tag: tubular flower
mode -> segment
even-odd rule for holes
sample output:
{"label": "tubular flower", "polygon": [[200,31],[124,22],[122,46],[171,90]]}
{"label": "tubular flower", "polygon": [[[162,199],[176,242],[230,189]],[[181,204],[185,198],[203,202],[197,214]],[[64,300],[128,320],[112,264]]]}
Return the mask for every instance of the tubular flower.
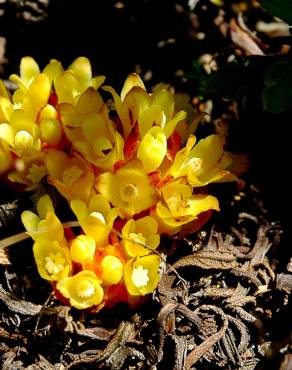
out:
{"label": "tubular flower", "polygon": [[124,159],[123,153],[124,141],[122,137],[116,130],[113,123],[108,116],[108,111],[99,94],[92,88],[88,88],[80,97],[76,106],[68,104],[60,104],[58,107],[61,113],[62,120],[67,138],[71,141],[74,148],[83,155],[87,161],[104,170],[111,170],[116,161]]}
{"label": "tubular flower", "polygon": [[42,278],[51,281],[58,281],[63,279],[67,277],[71,270],[71,263],[69,251],[66,244],[64,242],[60,243],[60,242],[56,240],[52,240],[48,239],[42,239],[36,240],[33,246],[33,250],[34,256],[39,273]]}
{"label": "tubular flower", "polygon": [[152,254],[151,255],[143,256],[131,259],[127,262],[124,268],[124,276],[125,284],[129,294],[134,296],[145,295],[153,292],[156,288],[160,278],[159,273],[160,258],[156,255]]}
{"label": "tubular flower", "polygon": [[186,113],[182,111],[175,113],[174,106],[174,99],[171,93],[164,88],[158,89],[151,95],[148,94],[142,81],[137,74],[131,74],[126,80],[120,96],[110,87],[104,87],[105,90],[111,92],[115,101],[116,109],[122,122],[124,137],[126,139],[137,122],[138,124],[141,138],[143,138],[147,131],[151,129],[153,125],[161,127],[166,138],[170,137],[178,123],[186,118]]}
{"label": "tubular flower", "polygon": [[79,263],[89,262],[93,261],[96,248],[96,244],[94,240],[94,239],[89,236],[85,235],[78,235],[77,238],[73,239],[71,242],[70,249],[70,253],[72,261]]}
{"label": "tubular flower", "polygon": [[71,277],[68,277],[58,281],[56,288],[59,290],[64,297],[70,300],[70,305],[78,309],[85,309],[94,306],[98,305],[102,302],[104,295],[103,289],[100,284],[101,282],[97,277],[93,271],[84,270]]}
{"label": "tubular flower", "polygon": [[64,240],[64,234],[63,227],[57,216],[55,214],[52,202],[48,195],[44,195],[38,200],[37,205],[37,209],[39,216],[34,213],[30,211],[24,211],[21,216],[22,221],[28,233],[35,241],[40,240],[56,240],[60,242]]}
{"label": "tubular flower", "polygon": [[[141,218],[136,221],[132,219],[127,222],[124,226],[122,232],[123,239],[122,244],[128,256],[133,257],[139,256],[146,255],[151,253],[151,249],[156,249],[160,242],[160,236],[157,232],[158,228],[158,223],[154,218],[150,216],[145,217]],[[143,247],[143,244],[147,245],[149,248]]]}
{"label": "tubular flower", "polygon": [[154,213],[159,223],[159,230],[168,234],[173,234],[179,231],[181,226],[188,223],[197,218],[199,214],[208,210],[213,209],[219,211],[218,199],[210,195],[202,194],[192,194],[192,186],[188,184],[184,178],[179,179],[167,184],[161,188],[162,201],[158,202],[156,209]]}
{"label": "tubular flower", "polygon": [[69,201],[76,199],[80,199],[87,203],[93,191],[94,175],[92,168],[84,159],[76,154],[71,157],[69,157],[66,153],[51,149],[47,151],[45,158],[45,163],[49,176],[48,181],[55,186],[62,195]]}
{"label": "tubular flower", "polygon": [[103,195],[116,207],[118,208],[122,217],[127,216],[131,216],[149,208],[155,204],[157,200],[157,193],[152,187],[149,179],[139,162],[134,161],[127,164],[127,165],[119,169],[115,174],[108,172],[102,174],[97,178],[96,189]]}
{"label": "tubular flower", "polygon": [[196,187],[206,185],[213,182],[228,181],[234,180],[236,178],[230,172],[225,170],[231,163],[230,159],[223,150],[223,146],[219,135],[213,134],[201,140],[195,145],[196,138],[192,135],[188,140],[186,146],[177,153],[173,163],[168,173],[169,174],[176,178],[183,176],[187,176],[189,184]]}
{"label": "tubular flower", "polygon": [[81,200],[74,200],[69,203],[78,220],[85,234],[89,236],[95,240],[97,248],[108,244],[108,237],[111,230],[113,226],[114,221],[118,215],[118,210],[115,208],[111,208],[109,201],[101,194],[97,194],[90,198],[88,206]]}
{"label": "tubular flower", "polygon": [[93,87],[94,89],[98,89],[103,83],[105,79],[105,76],[92,77],[92,71],[90,63],[88,59],[84,57],[79,57],[70,65],[68,69],[58,75],[55,80],[54,84],[59,103],[66,103],[75,104],[76,99],[89,87]]}
{"label": "tubular flower", "polygon": [[119,283],[123,277],[124,265],[120,258],[111,255],[107,255],[102,259],[101,264],[101,278],[104,284],[109,285],[114,285]]}

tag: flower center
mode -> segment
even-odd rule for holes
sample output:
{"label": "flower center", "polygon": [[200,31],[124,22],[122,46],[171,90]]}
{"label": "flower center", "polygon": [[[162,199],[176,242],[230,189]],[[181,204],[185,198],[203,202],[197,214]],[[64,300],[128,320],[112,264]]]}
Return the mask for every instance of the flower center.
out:
{"label": "flower center", "polygon": [[56,254],[50,253],[48,257],[47,255],[45,258],[45,263],[44,265],[49,274],[57,274],[62,271],[63,271],[65,262],[65,260],[62,256],[60,252],[54,253]]}
{"label": "flower center", "polygon": [[33,145],[33,138],[31,134],[24,130],[20,130],[15,136],[15,147],[20,149],[24,149]]}
{"label": "flower center", "polygon": [[192,158],[191,160],[190,158],[189,164],[194,172],[198,172],[198,171],[202,170],[203,164],[204,161],[200,158]]}
{"label": "flower center", "polygon": [[95,288],[91,281],[83,280],[79,282],[78,283],[76,286],[76,292],[79,298],[87,299],[93,296],[95,292]]}
{"label": "flower center", "polygon": [[96,218],[103,224],[107,224],[106,223],[105,217],[101,214],[103,213],[97,212],[92,212],[88,215]]}
{"label": "flower center", "polygon": [[65,169],[62,176],[63,180],[63,183],[68,186],[72,186],[74,182],[78,180],[84,173],[85,172],[78,167],[79,166],[74,165],[69,167]]}
{"label": "flower center", "polygon": [[137,187],[133,184],[127,184],[120,187],[120,195],[123,201],[128,202],[134,202],[138,195],[138,191]]}
{"label": "flower center", "polygon": [[147,285],[149,280],[148,271],[148,270],[143,268],[142,266],[139,266],[134,268],[131,277],[132,281],[134,285],[138,288],[139,288],[143,287]]}
{"label": "flower center", "polygon": [[130,239],[135,242],[139,243],[144,244],[146,243],[146,239],[143,235],[142,233],[130,233],[129,235],[129,239]]}

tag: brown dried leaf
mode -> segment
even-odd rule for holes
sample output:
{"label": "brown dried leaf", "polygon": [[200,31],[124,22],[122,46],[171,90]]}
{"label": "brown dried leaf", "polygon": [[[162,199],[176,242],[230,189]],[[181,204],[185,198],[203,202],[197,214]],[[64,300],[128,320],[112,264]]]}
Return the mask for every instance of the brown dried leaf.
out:
{"label": "brown dried leaf", "polygon": [[203,250],[191,255],[187,256],[180,259],[172,266],[175,268],[179,268],[192,266],[204,269],[221,269],[225,270],[234,268],[238,265],[236,261],[236,257],[232,253],[220,251],[207,251]]}

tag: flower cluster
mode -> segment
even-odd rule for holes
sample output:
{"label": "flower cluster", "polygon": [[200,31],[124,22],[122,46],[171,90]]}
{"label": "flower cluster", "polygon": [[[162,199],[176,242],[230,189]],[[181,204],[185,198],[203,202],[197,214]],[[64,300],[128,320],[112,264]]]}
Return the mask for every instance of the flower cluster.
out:
{"label": "flower cluster", "polygon": [[[11,78],[19,86],[11,98],[1,82],[0,87],[0,174],[10,182],[19,183],[24,190],[35,190],[43,178],[53,185],[67,200],[82,230],[81,235],[76,235],[62,224],[56,215],[50,197],[44,194],[37,203],[38,214],[26,210],[22,215],[23,224],[34,241],[33,251],[38,271],[42,278],[51,282],[57,296],[79,309],[92,307],[96,310],[118,301],[132,301],[137,297],[152,293],[158,284],[160,259],[155,249],[159,246],[161,234],[173,235],[179,233],[186,234],[195,231],[212,210],[219,210],[218,200],[209,194],[206,187],[209,183],[232,180],[232,175],[225,169],[231,164],[219,136],[214,134],[197,142],[194,135],[188,135],[186,112],[176,110],[173,95],[162,85],[149,94],[138,75],[132,73],[126,80],[120,95],[111,87],[103,86],[104,76],[93,77],[91,67],[87,58],[79,57],[65,71],[58,60],[52,60],[41,72],[37,63],[30,56],[21,59],[20,76],[12,74]],[[110,111],[100,92],[112,96],[115,109]]]}

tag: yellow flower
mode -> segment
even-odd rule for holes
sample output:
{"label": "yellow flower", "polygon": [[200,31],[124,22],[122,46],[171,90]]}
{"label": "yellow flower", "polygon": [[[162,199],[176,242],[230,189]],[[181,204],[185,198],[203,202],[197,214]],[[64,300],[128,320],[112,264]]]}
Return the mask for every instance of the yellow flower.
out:
{"label": "yellow flower", "polygon": [[22,155],[24,150],[31,149],[40,150],[41,143],[39,137],[39,129],[37,125],[33,119],[22,109],[18,109],[14,111],[7,113],[3,107],[4,104],[9,104],[4,99],[0,97],[0,106],[2,106],[2,110],[6,112],[7,122],[0,124],[0,138],[7,143],[16,154]]}
{"label": "yellow flower", "polygon": [[96,187],[98,191],[108,199],[114,206],[118,208],[121,215],[123,217],[131,216],[149,208],[156,203],[158,195],[151,185],[148,177],[138,161],[131,161],[125,166],[119,169],[115,174],[107,172],[100,175],[97,179]]}
{"label": "yellow flower", "polygon": [[133,257],[150,254],[151,250],[144,247],[140,244],[145,244],[151,248],[156,249],[160,242],[160,237],[157,233],[158,225],[157,221],[151,216],[148,216],[141,218],[136,221],[132,219],[127,222],[124,226],[122,230],[122,235],[124,239],[122,240],[122,244],[128,256]]}
{"label": "yellow flower", "polygon": [[124,267],[123,263],[120,258],[111,255],[107,255],[102,259],[101,264],[101,278],[104,284],[109,285],[111,285],[118,284],[121,280],[123,276]]}
{"label": "yellow flower", "polygon": [[140,159],[146,171],[149,172],[155,171],[161,164],[166,154],[167,150],[167,140],[165,135],[160,127],[153,127],[148,130],[144,137],[139,145],[137,153],[137,158]]}
{"label": "yellow flower", "polygon": [[71,270],[71,263],[69,251],[65,242],[61,242],[47,238],[49,239],[36,240],[33,246],[33,250],[34,256],[39,273],[42,278],[51,281],[58,281],[63,279],[67,277]]}
{"label": "yellow flower", "polygon": [[93,261],[96,247],[96,243],[95,243],[94,239],[89,236],[85,235],[80,235],[73,239],[70,245],[70,254],[73,261],[79,263],[89,262]]}
{"label": "yellow flower", "polygon": [[94,175],[93,170],[84,159],[76,154],[70,157],[64,152],[51,149],[45,153],[45,163],[49,176],[48,181],[55,186],[62,195],[69,201],[76,199],[83,200],[86,204],[89,200],[93,191]]}
{"label": "yellow flower", "polygon": [[90,63],[88,59],[84,57],[79,57],[71,64],[67,70],[57,76],[54,84],[58,99],[58,103],[66,103],[75,104],[76,99],[89,87],[93,87],[94,89],[98,89],[103,83],[105,79],[105,76],[92,77],[92,72]]}
{"label": "yellow flower", "polygon": [[138,75],[133,73],[126,80],[120,96],[116,93],[114,89],[108,86],[103,88],[112,94],[118,114],[121,120],[123,127],[123,135],[125,140],[128,137],[135,124],[138,123],[140,135],[142,139],[147,132],[154,126],[158,126],[162,129],[166,139],[170,137],[178,123],[186,118],[186,113],[182,111],[175,113],[173,95],[163,87],[156,89],[153,94],[149,95],[146,91],[144,84]]}
{"label": "yellow flower", "polygon": [[190,136],[185,147],[178,152],[177,153],[173,163],[168,172],[171,175],[175,178],[185,176],[187,176],[189,184],[195,187],[205,186],[206,185],[213,182],[226,181],[232,181],[236,178],[225,169],[231,164],[231,161],[227,155],[223,150],[223,146],[219,135],[213,134],[201,140],[195,145],[196,140],[194,136]]}
{"label": "yellow flower", "polygon": [[71,142],[74,148],[83,155],[86,160],[98,167],[104,170],[111,170],[116,161],[124,159],[123,152],[124,141],[122,137],[116,130],[113,123],[108,116],[108,110],[101,97],[93,88],[88,88],[80,97],[77,102],[76,107],[71,104],[65,103],[58,105],[58,110],[60,111],[66,135]]}
{"label": "yellow flower", "polygon": [[64,297],[70,300],[70,305],[78,309],[85,309],[94,306],[98,305],[103,301],[104,293],[99,280],[93,271],[84,270],[71,277],[68,277],[58,282],[56,287],[61,293]]}
{"label": "yellow flower", "polygon": [[44,153],[33,149],[26,149],[23,153],[21,157],[14,160],[13,163],[14,170],[11,169],[8,175],[10,181],[25,185],[25,190],[29,191],[35,189],[38,185],[40,181],[46,174],[46,168],[44,164]]}
{"label": "yellow flower", "polygon": [[78,220],[84,232],[95,240],[97,247],[101,247],[108,243],[108,236],[113,226],[113,222],[118,215],[118,210],[115,208],[111,208],[109,202],[103,195],[99,194],[95,194],[90,199],[88,206],[81,200],[74,200],[69,203]]}
{"label": "yellow flower", "polygon": [[160,258],[156,255],[152,254],[150,255],[144,256],[131,259],[126,264],[124,268],[124,278],[125,284],[129,294],[134,296],[145,295],[153,292],[156,288],[160,278],[159,273]]}
{"label": "yellow flower", "polygon": [[158,203],[155,211],[155,215],[159,223],[159,231],[164,233],[171,234],[177,233],[180,229],[182,225],[186,224],[197,218],[199,214],[208,210],[213,209],[219,211],[219,206],[217,198],[206,194],[192,194],[192,186],[187,183],[185,178],[180,178],[168,184],[161,188],[162,201]]}
{"label": "yellow flower", "polygon": [[64,240],[64,232],[62,224],[58,218],[55,214],[52,202],[48,195],[44,195],[38,200],[37,205],[37,209],[39,216],[34,213],[30,211],[24,211],[21,216],[22,221],[26,229],[28,234],[35,240],[56,240],[60,242]]}

